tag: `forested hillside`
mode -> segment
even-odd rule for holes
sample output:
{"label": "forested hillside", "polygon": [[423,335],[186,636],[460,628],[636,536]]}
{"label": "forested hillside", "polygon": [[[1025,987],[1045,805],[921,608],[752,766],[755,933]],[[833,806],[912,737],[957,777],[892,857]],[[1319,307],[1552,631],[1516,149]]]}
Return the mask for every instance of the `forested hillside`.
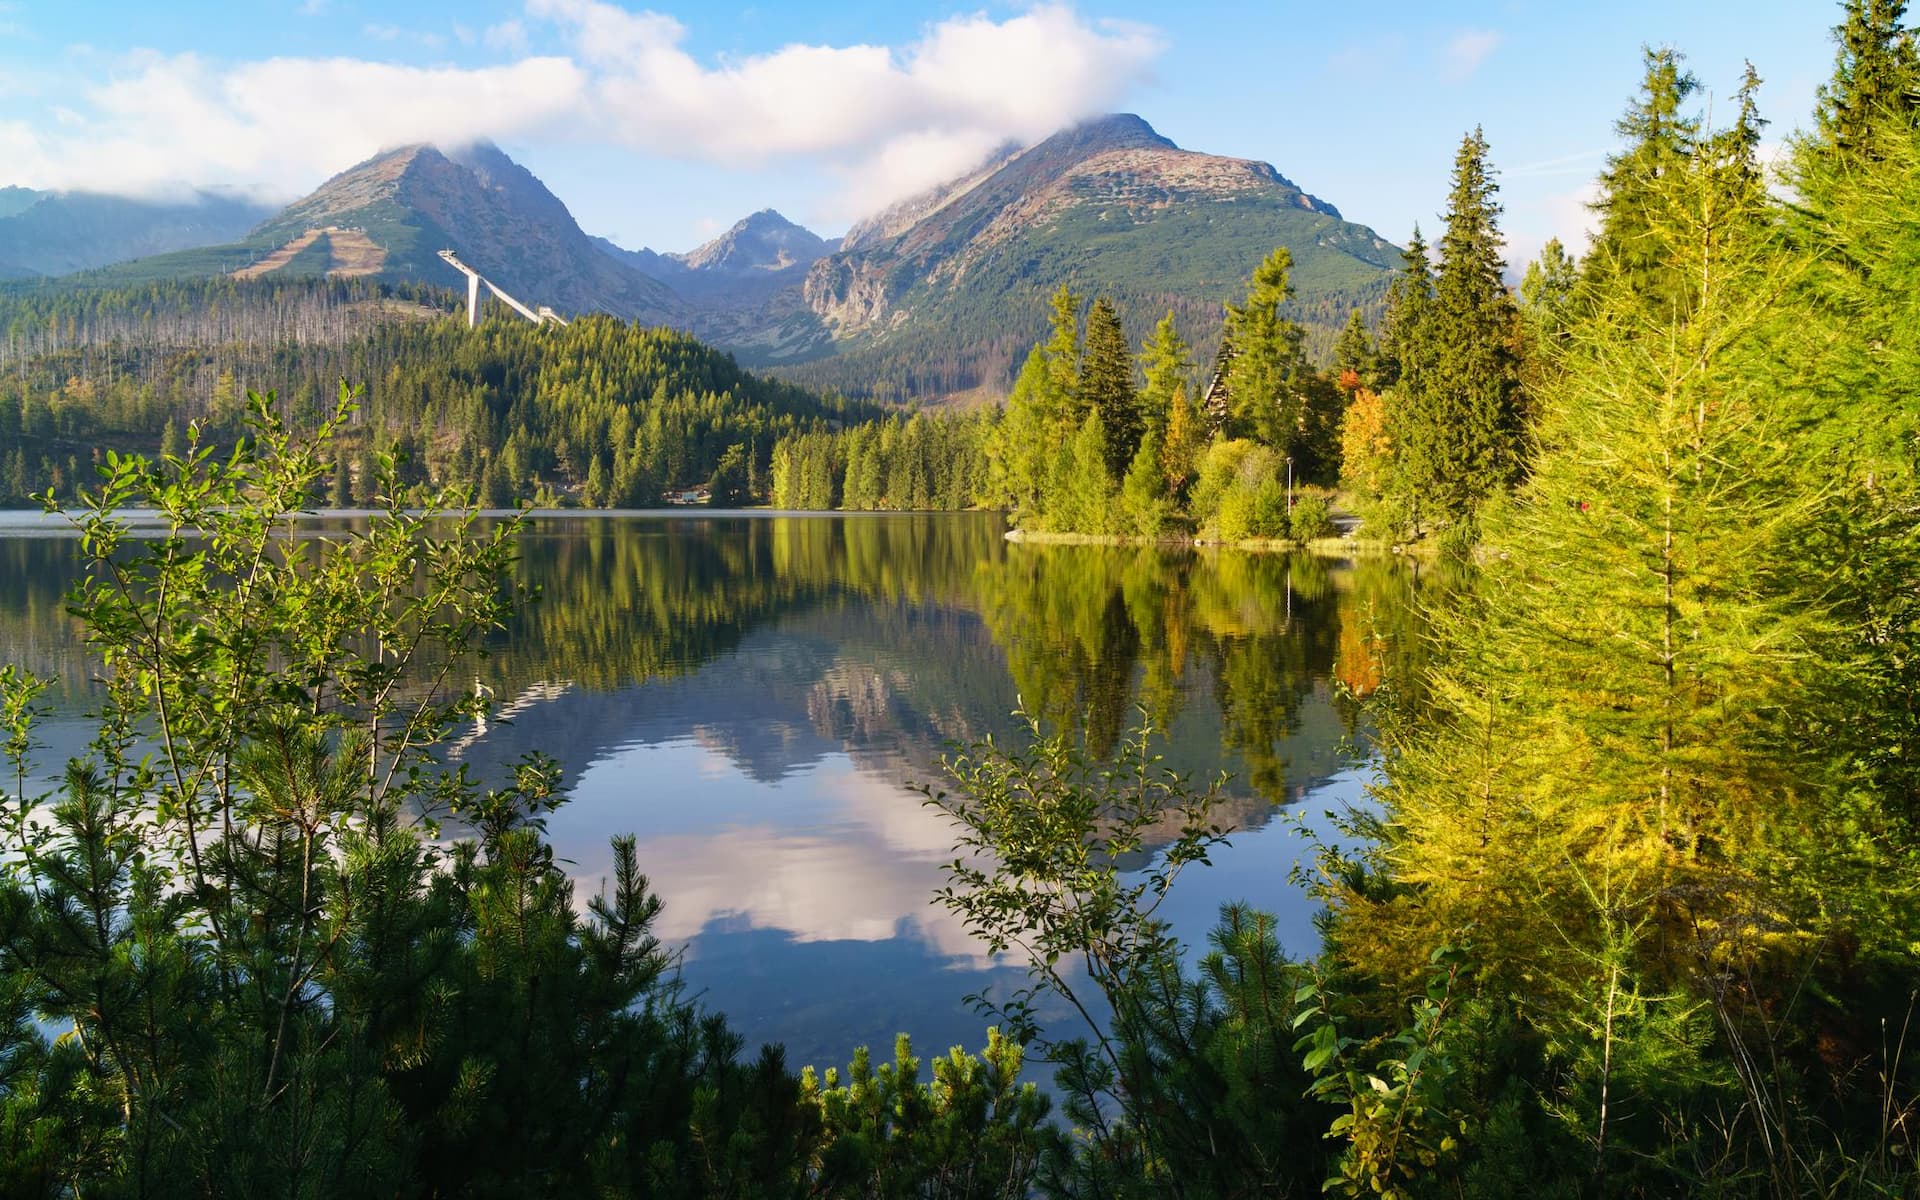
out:
{"label": "forested hillside", "polygon": [[177,451],[194,425],[207,440],[234,434],[247,390],[275,389],[281,411],[295,428],[312,428],[330,408],[343,378],[364,387],[364,405],[345,441],[344,482],[316,500],[345,506],[372,500],[377,454],[398,453],[404,485],[469,480],[496,506],[522,500],[637,506],[659,504],[665,489],[709,485],[723,464],[733,502],[764,493],[772,446],[781,436],[864,414],[791,385],[759,379],[688,335],[595,316],[561,329],[504,317],[473,330],[448,312],[445,293],[356,281],[216,281],[109,289],[20,290],[0,303],[0,503],[18,504],[49,487],[62,496],[92,479],[92,466],[105,450]]}

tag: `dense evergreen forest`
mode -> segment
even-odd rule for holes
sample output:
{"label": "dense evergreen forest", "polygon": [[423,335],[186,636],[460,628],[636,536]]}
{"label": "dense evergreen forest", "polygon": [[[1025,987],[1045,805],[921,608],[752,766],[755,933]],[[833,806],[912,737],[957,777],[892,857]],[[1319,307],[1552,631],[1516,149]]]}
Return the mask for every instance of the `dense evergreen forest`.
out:
{"label": "dense evergreen forest", "polygon": [[[1599,235],[1579,260],[1550,245],[1515,298],[1503,283],[1495,177],[1479,132],[1462,139],[1440,238],[1411,241],[1376,346],[1356,322],[1329,370],[1312,366],[1285,317],[1286,256],[1258,263],[1203,392],[1171,324],[1148,340],[1144,378],[1111,304],[1057,295],[1053,336],[1028,358],[1004,416],[833,430],[867,417],[749,377],[687,339],[590,320],[563,332],[400,323],[353,347],[399,344],[367,405],[265,404],[208,393],[205,432],[160,463],[103,453],[104,481],[76,513],[95,575],[76,597],[110,689],[97,746],[47,802],[0,805],[0,1158],[20,1195],[579,1195],[878,1196],[1895,1197],[1920,1192],[1920,779],[1912,752],[1920,703],[1920,498],[1913,399],[1920,370],[1920,68],[1901,0],[1845,0],[1836,69],[1770,187],[1750,69],[1726,124],[1712,127],[1680,54],[1654,48],[1599,185]],[[1155,911],[1219,841],[1218,791],[1166,771],[1149,728],[1093,732],[1046,662],[1023,665],[1044,723],[956,753],[927,797],[957,821],[961,846],[938,898],[989,944],[1031,958],[1028,989],[990,1003],[982,1054],[856,1056],[847,1073],[793,1075],[776,1047],[756,1056],[678,989],[633,839],[615,841],[615,877],[583,906],[543,836],[557,769],[536,755],[498,788],[437,767],[430,746],[485,702],[445,686],[450,663],[500,624],[515,523],[429,522],[402,509],[404,463],[374,453],[365,469],[388,506],[364,537],[273,554],[275,522],[329,488],[363,486],[347,455],[419,436],[411,462],[483,482],[521,427],[541,430],[514,450],[529,479],[682,480],[706,470],[812,502],[958,496],[926,469],[939,456],[1047,529],[1146,529],[1147,519],[1291,526],[1300,508],[1279,471],[1343,485],[1384,537],[1436,536],[1457,572],[1425,608],[1433,630],[1377,628],[1352,647],[1380,753],[1375,800],[1311,872],[1327,909],[1315,958],[1284,959],[1269,915],[1229,905],[1205,951],[1183,956]],[[37,446],[100,405],[29,366],[16,405]],[[0,726],[16,765],[29,750],[36,680],[0,673]],[[994,600],[1002,627],[1055,618],[1062,580]],[[110,513],[133,502],[159,508],[174,533],[136,547]],[[1050,1029],[1033,1019],[1046,997],[1107,1019]],[[1052,1066],[1060,1114],[1019,1076],[1027,1056]],[[253,440],[215,456],[213,434],[243,428]],[[1152,837],[1153,870],[1119,870]]]}
{"label": "dense evergreen forest", "polygon": [[330,412],[340,379],[361,381],[363,403],[339,441],[343,461],[316,501],[340,507],[370,503],[381,453],[399,458],[398,483],[418,494],[452,479],[473,482],[483,502],[498,507],[522,501],[628,508],[659,505],[668,489],[709,487],[726,503],[765,495],[772,446],[782,436],[879,414],[741,371],[730,357],[682,334],[590,316],[564,328],[537,328],[513,318],[489,320],[474,332],[444,311],[442,292],[405,291],[353,281],[281,284],[219,281],[116,289],[20,290],[0,302],[6,349],[0,361],[0,503],[23,504],[31,493],[74,494],[107,449],[178,453],[192,429],[207,440],[228,440],[239,431],[246,391],[273,386],[290,427],[310,431]]}

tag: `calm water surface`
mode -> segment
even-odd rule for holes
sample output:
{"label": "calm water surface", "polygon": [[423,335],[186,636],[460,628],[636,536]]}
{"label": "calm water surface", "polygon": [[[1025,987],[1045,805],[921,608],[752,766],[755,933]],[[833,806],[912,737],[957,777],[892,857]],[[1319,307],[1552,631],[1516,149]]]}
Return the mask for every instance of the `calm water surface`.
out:
{"label": "calm water surface", "polygon": [[[643,865],[666,904],[659,935],[685,947],[685,980],[750,1040],[786,1042],[790,1062],[841,1063],[857,1043],[884,1047],[902,1030],[926,1053],[983,1042],[982,1023],[962,1002],[966,994],[1016,984],[1020,972],[990,961],[953,918],[929,902],[954,844],[950,826],[911,786],[939,780],[938,758],[951,743],[1014,735],[1017,702],[1053,721],[1071,721],[1103,750],[1144,710],[1169,731],[1168,760],[1199,778],[1229,771],[1231,846],[1181,880],[1169,910],[1183,938],[1201,946],[1221,902],[1243,899],[1278,913],[1283,944],[1297,953],[1313,949],[1312,907],[1287,879],[1305,844],[1285,812],[1325,829],[1324,811],[1363,797],[1360,711],[1346,693],[1371,689],[1379,655],[1413,644],[1412,573],[1398,564],[1133,548],[1008,545],[998,516],[660,515],[540,517],[525,536],[519,574],[543,594],[497,638],[478,670],[509,718],[466,731],[452,751],[486,774],[537,748],[562,761],[572,799],[548,825],[584,896],[601,886],[613,834],[638,834]],[[0,657],[59,677],[45,740],[54,759],[86,742],[87,668],[59,597],[77,573],[77,547],[35,516],[0,513]]]}

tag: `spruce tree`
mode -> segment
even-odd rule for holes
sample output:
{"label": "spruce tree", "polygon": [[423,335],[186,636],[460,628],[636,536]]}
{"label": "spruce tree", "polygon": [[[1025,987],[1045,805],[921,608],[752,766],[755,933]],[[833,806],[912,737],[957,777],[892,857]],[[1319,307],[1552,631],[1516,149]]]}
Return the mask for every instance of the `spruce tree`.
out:
{"label": "spruce tree", "polygon": [[1079,377],[1080,404],[1099,414],[1106,438],[1105,465],[1109,478],[1122,478],[1137,452],[1144,424],[1133,377],[1134,359],[1115,307],[1104,297],[1096,299],[1087,316],[1084,358]]}
{"label": "spruce tree", "polygon": [[1758,113],[1757,96],[1762,80],[1749,60],[1744,66],[1740,85],[1735,93],[1736,117],[1732,125],[1715,135],[1714,150],[1717,171],[1737,203],[1744,204],[1757,198],[1757,194],[1765,185],[1764,172],[1758,156],[1763,129],[1769,122]]}
{"label": "spruce tree", "polygon": [[1845,20],[1832,31],[1839,46],[1832,79],[1820,91],[1816,114],[1816,144],[1824,152],[1842,160],[1861,162],[1880,157],[1885,140],[1899,137],[1901,128],[1910,128],[1920,97],[1920,66],[1917,62],[1913,32],[1903,27],[1906,0],[1844,0]]}
{"label": "spruce tree", "polygon": [[351,507],[351,488],[350,467],[344,447],[337,449],[330,482],[329,505],[337,510]]}
{"label": "spruce tree", "polygon": [[[1358,386],[1371,386],[1375,383],[1376,351],[1360,310],[1356,308],[1351,311],[1349,320],[1335,345],[1333,367],[1336,378],[1342,381],[1342,388],[1349,391]],[[1353,378],[1351,387],[1344,381],[1350,372]]]}
{"label": "spruce tree", "polygon": [[1663,253],[1661,231],[1677,218],[1669,210],[1674,192],[1665,182],[1688,168],[1701,135],[1699,120],[1687,108],[1699,85],[1696,77],[1681,67],[1682,56],[1671,48],[1644,50],[1645,71],[1639,94],[1615,127],[1626,148],[1608,159],[1599,179],[1600,194],[1591,206],[1601,222],[1583,265],[1583,281],[1592,297],[1634,296],[1661,311],[1673,312],[1685,299],[1692,282],[1678,277],[1669,257]]}
{"label": "spruce tree", "polygon": [[1517,309],[1504,283],[1495,183],[1486,160],[1487,143],[1478,128],[1464,138],[1456,158],[1445,231],[1440,244],[1442,259],[1421,338],[1427,359],[1418,372],[1400,383],[1402,426],[1396,432],[1403,483],[1436,513],[1456,522],[1468,519],[1482,500],[1511,483],[1519,471],[1524,408],[1520,382]]}
{"label": "spruce tree", "polygon": [[1402,255],[1402,267],[1389,284],[1384,322],[1379,347],[1379,383],[1385,387],[1416,380],[1429,354],[1429,343],[1427,318],[1431,307],[1433,282],[1427,243],[1416,225]]}

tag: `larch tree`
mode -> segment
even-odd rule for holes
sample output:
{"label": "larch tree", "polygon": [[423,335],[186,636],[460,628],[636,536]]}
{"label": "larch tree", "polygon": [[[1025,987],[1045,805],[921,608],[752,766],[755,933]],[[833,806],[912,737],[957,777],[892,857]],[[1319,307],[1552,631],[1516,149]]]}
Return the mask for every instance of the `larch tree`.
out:
{"label": "larch tree", "polygon": [[1170,419],[1176,393],[1188,385],[1193,373],[1191,350],[1178,333],[1172,313],[1168,311],[1157,324],[1140,355],[1145,382],[1140,394],[1140,408],[1145,427],[1165,436]]}
{"label": "larch tree", "polygon": [[[1677,1128],[1712,1112],[1738,1112],[1729,1140],[1753,1149],[1780,1194],[1794,1194],[1792,1147],[1827,1137],[1771,1094],[1791,1060],[1824,1079],[1821,1024],[1862,961],[1911,954],[1913,827],[1876,795],[1870,765],[1888,710],[1911,700],[1911,685],[1889,686],[1870,649],[1889,634],[1848,592],[1907,607],[1916,561],[1910,524],[1881,520],[1882,499],[1814,477],[1805,460],[1826,423],[1818,358],[1850,336],[1792,310],[1825,256],[1782,255],[1760,192],[1729,196],[1714,141],[1657,180],[1662,194],[1646,251],[1672,271],[1671,305],[1654,306],[1622,275],[1594,300],[1542,402],[1541,456],[1513,503],[1489,518],[1483,584],[1441,618],[1440,657],[1422,720],[1390,731],[1381,866],[1392,883],[1340,895],[1334,937],[1354,966],[1417,989],[1431,951],[1470,927],[1484,991],[1538,1041],[1558,1088],[1556,1117],[1586,1145],[1601,1194],[1634,1193],[1607,1173],[1639,1169],[1628,1118],[1606,1098],[1632,1095],[1640,1120]],[[1879,385],[1874,420],[1899,419],[1900,394]],[[1816,565],[1829,552],[1845,560],[1844,572]]]}
{"label": "larch tree", "polygon": [[1058,411],[1050,374],[1052,365],[1044,348],[1035,347],[1025,362],[1008,397],[1002,419],[995,425],[988,439],[988,493],[996,502],[1004,505],[1019,519],[1032,517],[1041,512],[1063,415]]}
{"label": "larch tree", "polygon": [[1184,502],[1188,489],[1194,478],[1196,464],[1206,443],[1202,415],[1192,403],[1187,385],[1182,382],[1174,389],[1161,450],[1161,464],[1168,494],[1177,502]]}
{"label": "larch tree", "polygon": [[1231,435],[1254,437],[1289,455],[1301,444],[1306,419],[1307,389],[1305,376],[1311,372],[1302,348],[1303,332],[1298,324],[1281,316],[1280,308],[1293,293],[1290,278],[1292,259],[1287,247],[1278,247],[1253,270],[1243,303],[1227,305],[1224,339],[1233,349],[1225,364]]}
{"label": "larch tree", "polygon": [[1085,414],[1085,407],[1077,398],[1082,350],[1080,314],[1081,298],[1063,284],[1050,298],[1048,338],[1043,347],[1049,406],[1070,423],[1070,428],[1076,431]]}

